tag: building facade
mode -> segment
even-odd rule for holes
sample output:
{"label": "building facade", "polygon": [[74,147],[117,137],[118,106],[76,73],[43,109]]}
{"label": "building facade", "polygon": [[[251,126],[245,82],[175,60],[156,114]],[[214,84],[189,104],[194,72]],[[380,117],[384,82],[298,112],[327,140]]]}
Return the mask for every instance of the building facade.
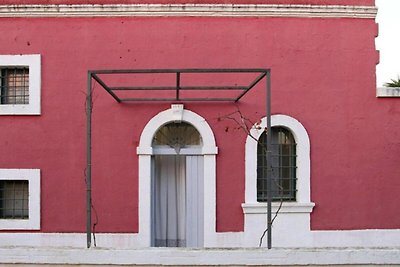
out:
{"label": "building facade", "polygon": [[[265,69],[271,73],[271,101],[272,183],[272,215],[277,215],[272,228],[272,243],[274,248],[307,248],[312,249],[358,247],[370,249],[378,247],[395,248],[400,246],[400,218],[397,214],[400,186],[398,162],[400,146],[397,136],[400,130],[398,99],[376,98],[375,67],[379,60],[374,41],[378,33],[374,1],[331,0],[189,1],[66,1],[25,0],[21,1],[3,1],[0,10],[1,31],[0,40],[1,97],[0,112],[0,209],[0,245],[33,248],[85,248],[87,213],[87,108],[88,70]],[[115,73],[98,76],[124,98],[132,97],[125,87],[153,87],[153,90],[135,92],[133,97],[149,97],[157,100],[119,103],[95,80],[88,90],[92,93],[91,150],[91,245],[109,249],[136,249],[171,246],[218,248],[246,248],[265,247],[267,242],[262,236],[266,228],[267,194],[265,151],[267,119],[265,81],[261,81],[237,101],[161,101],[157,98],[169,99],[171,92],[162,91],[159,87],[176,87],[176,76],[165,73],[129,75]],[[187,73],[178,80],[185,99],[225,97],[232,92],[209,87],[242,86],[255,77],[253,73]]]}

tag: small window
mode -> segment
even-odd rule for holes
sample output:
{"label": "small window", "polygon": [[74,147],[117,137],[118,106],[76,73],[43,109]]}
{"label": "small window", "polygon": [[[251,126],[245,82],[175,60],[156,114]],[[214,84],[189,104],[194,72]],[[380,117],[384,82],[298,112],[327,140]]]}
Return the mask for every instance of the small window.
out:
{"label": "small window", "polygon": [[28,195],[29,190],[28,181],[26,180],[0,180],[0,219],[29,219],[29,193]]}
{"label": "small window", "polygon": [[[271,146],[272,151],[271,155],[272,173],[271,171],[272,181],[271,192],[273,201],[287,200],[288,201],[296,201],[296,144],[292,134],[289,130],[283,127],[272,127]],[[266,178],[267,174],[267,161],[266,152],[267,136],[264,132],[259,139],[257,150],[257,201],[262,202],[267,201],[267,182]]]}
{"label": "small window", "polygon": [[41,110],[40,107],[41,75],[41,59],[40,55],[0,55],[0,115],[40,115]]}
{"label": "small window", "polygon": [[0,68],[0,86],[1,92],[0,99],[0,104],[29,104],[29,67],[9,67],[5,68]]}
{"label": "small window", "polygon": [[0,169],[0,230],[40,230],[40,169]]}

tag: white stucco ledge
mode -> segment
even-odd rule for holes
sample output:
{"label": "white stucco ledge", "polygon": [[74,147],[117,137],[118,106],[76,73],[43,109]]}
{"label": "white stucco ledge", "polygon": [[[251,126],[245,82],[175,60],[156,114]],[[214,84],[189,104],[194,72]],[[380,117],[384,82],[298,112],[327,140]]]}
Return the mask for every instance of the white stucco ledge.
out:
{"label": "white stucco ledge", "polygon": [[217,155],[218,153],[218,147],[214,146],[204,146],[202,149],[202,154],[205,155]]}
{"label": "white stucco ledge", "polygon": [[[201,154],[204,155],[217,155],[218,153],[218,147],[213,146],[209,146],[207,147],[203,147],[201,150]],[[137,155],[154,155],[154,151],[152,147],[137,147]]]}
{"label": "white stucco ledge", "polygon": [[137,147],[137,155],[153,155],[153,151],[152,147]]}
{"label": "white stucco ledge", "polygon": [[376,93],[377,97],[400,97],[400,87],[378,87]]}
{"label": "white stucco ledge", "polygon": [[[284,202],[281,207],[279,211],[279,213],[311,213],[313,208],[316,204],[311,202],[307,203],[288,202]],[[242,203],[242,206],[244,214],[266,214],[267,212],[267,203]],[[278,202],[273,202],[272,205],[272,213],[274,213],[279,209],[280,203]]]}
{"label": "white stucco ledge", "polygon": [[230,266],[235,265],[258,266],[266,266],[295,265],[299,266],[326,265],[389,265],[400,264],[400,248],[346,248],[342,249],[332,248],[308,249],[300,248],[284,249],[274,248],[270,250],[263,248],[245,249],[241,248],[233,249],[219,249],[162,248],[128,249],[123,250],[115,249],[104,249],[94,248],[90,249],[64,248],[49,248],[43,247],[39,248],[27,247],[0,247],[0,264],[46,264],[91,265],[95,264],[108,265],[185,265],[196,266],[207,265]]}

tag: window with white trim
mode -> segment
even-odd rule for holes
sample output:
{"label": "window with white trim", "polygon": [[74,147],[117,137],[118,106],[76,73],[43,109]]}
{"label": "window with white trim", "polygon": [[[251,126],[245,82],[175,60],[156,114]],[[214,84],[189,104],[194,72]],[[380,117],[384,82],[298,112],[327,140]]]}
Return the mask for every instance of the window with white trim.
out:
{"label": "window with white trim", "polygon": [[0,169],[0,230],[40,230],[40,169]]}
{"label": "window with white trim", "polygon": [[[296,143],[290,130],[284,127],[271,127],[271,161],[272,165],[271,172],[271,185],[272,201],[296,201],[296,195]],[[258,140],[257,153],[257,202],[266,202],[268,189],[267,186],[267,166],[268,166],[266,149],[267,145],[267,135],[265,131]]]}
{"label": "window with white trim", "polygon": [[[281,129],[286,132],[286,136],[290,132],[290,136],[280,137],[287,140],[281,140],[280,143],[292,143],[291,154],[285,162],[275,164],[277,170],[274,172],[278,173],[282,170],[279,165],[289,167],[285,176],[292,181],[285,185],[287,189],[285,196],[286,201],[283,208],[296,206],[295,210],[298,211],[300,206],[305,207],[304,204],[307,206],[305,209],[308,213],[312,211],[308,207],[314,206],[310,201],[310,142],[308,134],[305,128],[299,121],[292,117],[280,114],[271,116],[271,122],[272,132]],[[266,118],[262,118],[261,123],[256,125],[251,129],[250,134],[246,139],[245,152],[245,202],[242,207],[250,212],[265,212],[262,208],[264,206],[266,197],[265,193],[261,194],[266,188],[258,185],[258,157],[260,157],[257,152],[260,142],[261,144],[265,134],[264,129],[267,127]],[[276,141],[277,137],[273,137],[272,142]]]}
{"label": "window with white trim", "polygon": [[[272,158],[273,171],[280,184],[272,186],[273,191],[277,191],[272,195],[276,201],[272,202],[271,209],[273,214],[277,215],[277,220],[274,221],[273,230],[276,239],[274,243],[283,244],[301,239],[310,232],[310,215],[315,204],[310,201],[310,140],[307,132],[303,125],[296,119],[286,115],[279,114],[271,116],[271,120],[272,144],[277,143],[276,147],[272,149],[272,154],[277,155]],[[260,186],[260,178],[257,174],[259,164],[266,165],[265,162],[261,163],[259,157],[261,157],[258,152],[259,144],[265,141],[266,134],[264,129],[267,127],[267,119],[264,117],[261,122],[256,124],[250,131],[250,135],[246,138],[245,153],[245,203],[242,203],[243,212],[245,217],[245,232],[250,244],[257,245],[261,234],[265,231],[265,224],[267,217],[268,203],[266,202],[265,185]],[[283,188],[282,196],[284,201],[281,202],[280,190],[279,185]],[[287,155],[287,159],[284,159],[278,155]],[[282,178],[288,178],[288,182],[283,182]],[[290,144],[290,147],[282,147]]]}
{"label": "window with white trim", "polygon": [[40,115],[40,101],[41,79],[41,59],[40,55],[0,55],[0,115]]}

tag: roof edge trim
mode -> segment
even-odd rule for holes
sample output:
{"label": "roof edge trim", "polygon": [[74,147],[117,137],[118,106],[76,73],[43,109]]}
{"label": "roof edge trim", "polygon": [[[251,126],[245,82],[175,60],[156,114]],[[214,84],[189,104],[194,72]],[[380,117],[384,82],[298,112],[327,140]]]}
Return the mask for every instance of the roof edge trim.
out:
{"label": "roof edge trim", "polygon": [[171,16],[220,17],[285,17],[346,18],[375,19],[377,12],[377,8],[373,6],[333,5],[296,5],[274,4],[95,4],[73,5],[63,5],[0,5],[0,17],[110,17],[133,16],[148,17]]}

